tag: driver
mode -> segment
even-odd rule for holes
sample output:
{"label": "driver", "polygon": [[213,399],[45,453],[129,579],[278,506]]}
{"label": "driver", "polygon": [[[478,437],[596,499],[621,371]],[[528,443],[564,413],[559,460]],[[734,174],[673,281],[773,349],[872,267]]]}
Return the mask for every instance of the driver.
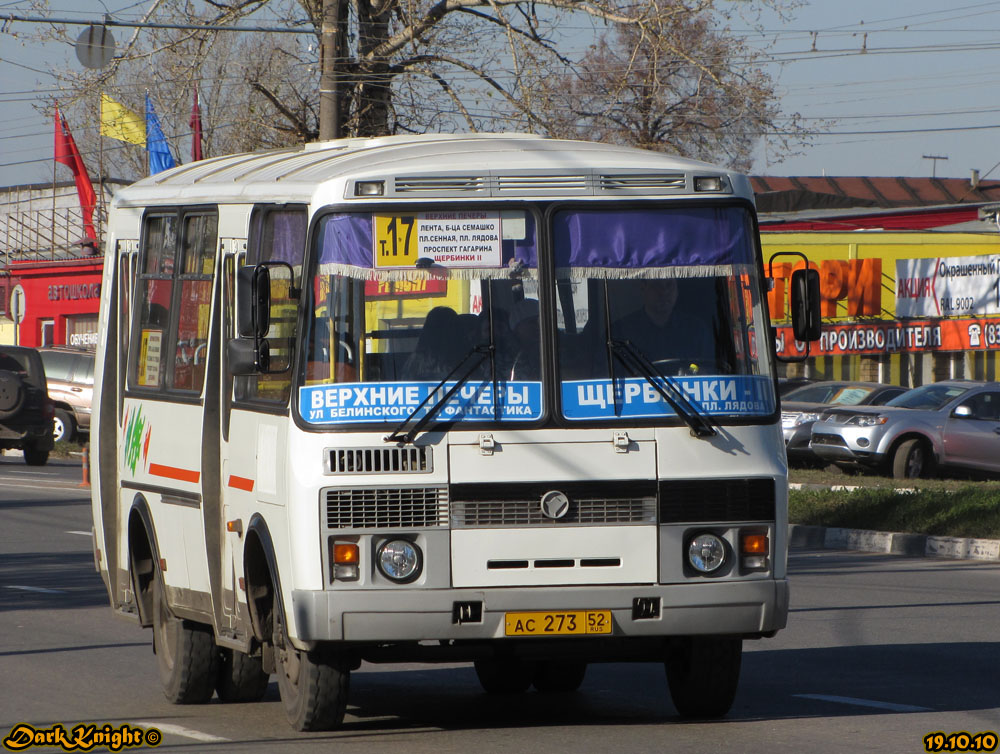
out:
{"label": "driver", "polygon": [[714,362],[714,335],[710,326],[678,305],[679,283],[675,278],[644,279],[637,282],[642,306],[612,323],[613,337],[617,340],[627,340],[652,363],[676,362],[675,368],[665,368],[667,372],[698,372],[698,362]]}

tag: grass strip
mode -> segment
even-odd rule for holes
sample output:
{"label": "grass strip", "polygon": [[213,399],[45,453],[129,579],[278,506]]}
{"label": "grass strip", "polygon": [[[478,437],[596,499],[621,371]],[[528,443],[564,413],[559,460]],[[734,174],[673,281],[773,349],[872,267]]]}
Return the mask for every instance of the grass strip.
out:
{"label": "grass strip", "polygon": [[789,491],[789,521],[798,524],[960,537],[1000,539],[1000,494],[995,486],[967,484],[953,489],[918,489],[910,491],[882,488],[866,488],[850,491],[802,489]]}

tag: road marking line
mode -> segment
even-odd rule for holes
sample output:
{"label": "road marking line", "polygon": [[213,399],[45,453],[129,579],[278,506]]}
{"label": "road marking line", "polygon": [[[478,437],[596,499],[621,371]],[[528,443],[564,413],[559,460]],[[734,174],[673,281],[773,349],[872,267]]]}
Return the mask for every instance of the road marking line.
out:
{"label": "road marking line", "polygon": [[93,533],[89,531],[74,531],[66,531],[66,533],[71,534],[92,537]]}
{"label": "road marking line", "polygon": [[932,711],[931,708],[861,699],[834,695],[810,694],[796,694],[795,697],[799,698],[808,699],[881,709],[899,712],[923,712]]}
{"label": "road marking line", "polygon": [[181,726],[167,723],[143,721],[137,721],[134,725],[145,728],[156,728],[162,733],[167,733],[207,743],[218,743],[231,741],[231,739],[217,736]]}
{"label": "road marking line", "polygon": [[7,585],[7,588],[11,589],[48,594],[67,594],[67,592],[63,590],[56,590],[44,588],[19,585]]}

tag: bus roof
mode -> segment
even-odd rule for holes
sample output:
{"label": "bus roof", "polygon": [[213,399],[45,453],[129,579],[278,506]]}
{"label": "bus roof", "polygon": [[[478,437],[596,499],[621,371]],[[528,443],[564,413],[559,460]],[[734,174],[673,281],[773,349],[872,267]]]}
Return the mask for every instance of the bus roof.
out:
{"label": "bus roof", "polygon": [[356,182],[384,181],[382,199],[563,197],[603,195],[631,196],[693,193],[693,175],[728,175],[730,188],[724,193],[752,197],[748,181],[742,175],[721,167],[648,150],[590,142],[550,139],[528,134],[431,134],[327,141],[273,151],[222,156],[182,165],[138,181],[115,194],[114,206],[138,206],[156,204],[284,202],[318,204],[369,198],[355,190]]}

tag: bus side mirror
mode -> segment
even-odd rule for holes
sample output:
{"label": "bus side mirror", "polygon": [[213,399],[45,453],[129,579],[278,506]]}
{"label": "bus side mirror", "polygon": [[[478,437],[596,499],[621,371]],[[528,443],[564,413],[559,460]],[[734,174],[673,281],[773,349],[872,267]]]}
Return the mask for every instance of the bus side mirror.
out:
{"label": "bus side mirror", "polygon": [[236,291],[237,307],[237,333],[242,338],[264,339],[270,326],[270,275],[268,267],[261,265],[240,267],[237,271]]}
{"label": "bus side mirror", "polygon": [[258,343],[250,339],[237,338],[228,340],[227,345],[227,362],[229,372],[235,376],[251,376],[268,372],[270,364],[270,352],[268,343],[264,341]]}
{"label": "bus side mirror", "polygon": [[817,341],[821,336],[820,283],[818,270],[812,268],[804,269],[799,268],[792,273],[790,291],[790,304],[793,332],[796,340],[804,342]]}

